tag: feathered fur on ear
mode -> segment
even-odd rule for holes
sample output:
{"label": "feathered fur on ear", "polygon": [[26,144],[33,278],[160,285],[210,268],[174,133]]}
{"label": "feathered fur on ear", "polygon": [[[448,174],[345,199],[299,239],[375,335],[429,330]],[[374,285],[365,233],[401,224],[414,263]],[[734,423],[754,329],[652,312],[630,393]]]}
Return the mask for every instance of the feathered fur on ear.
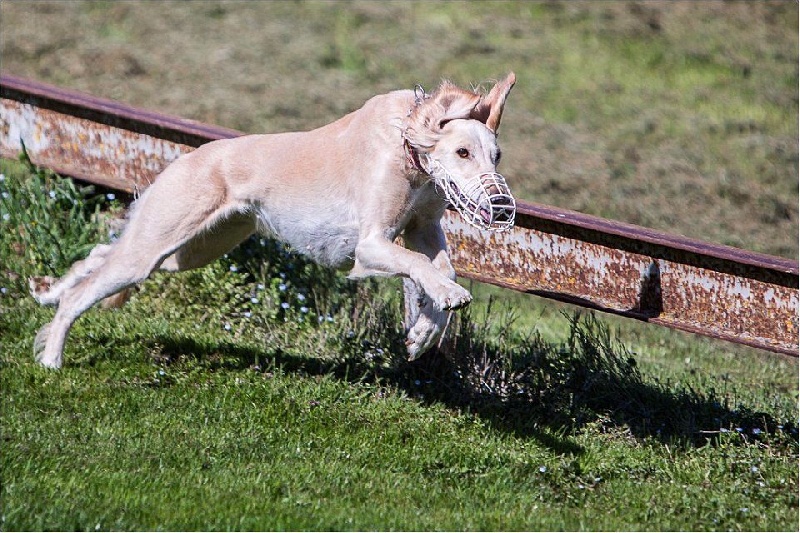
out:
{"label": "feathered fur on ear", "polygon": [[510,72],[504,80],[495,84],[495,85],[473,110],[470,118],[474,118],[486,124],[487,128],[496,133],[501,119],[506,98],[513,87],[516,80],[514,72]]}
{"label": "feathered fur on ear", "polygon": [[436,143],[441,136],[441,131],[449,121],[457,119],[468,119],[481,100],[480,95],[460,88],[448,81],[444,81],[429,98],[422,101],[412,112],[408,120],[405,135],[406,139],[418,150],[422,152],[428,152]]}
{"label": "feathered fur on ear", "polygon": [[486,96],[462,89],[448,81],[443,81],[433,94],[421,102],[412,112],[408,119],[404,135],[414,148],[422,153],[429,152],[441,136],[441,131],[449,121],[457,119],[474,119],[484,123],[493,132],[497,132],[506,99],[516,80],[515,75],[512,71],[503,81],[496,83]]}

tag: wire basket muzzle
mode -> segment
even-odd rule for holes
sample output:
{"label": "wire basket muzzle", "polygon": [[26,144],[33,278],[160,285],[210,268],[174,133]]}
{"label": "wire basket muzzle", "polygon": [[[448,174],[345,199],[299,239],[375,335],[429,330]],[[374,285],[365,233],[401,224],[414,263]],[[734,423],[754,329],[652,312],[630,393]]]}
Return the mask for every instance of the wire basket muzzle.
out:
{"label": "wire basket muzzle", "polygon": [[434,179],[437,188],[445,198],[459,213],[466,222],[475,227],[483,230],[500,232],[509,230],[513,227],[516,210],[516,202],[505,179],[501,174],[494,172],[483,173],[467,181],[466,185],[460,186],[442,164],[435,160],[429,160],[431,167],[429,173]]}

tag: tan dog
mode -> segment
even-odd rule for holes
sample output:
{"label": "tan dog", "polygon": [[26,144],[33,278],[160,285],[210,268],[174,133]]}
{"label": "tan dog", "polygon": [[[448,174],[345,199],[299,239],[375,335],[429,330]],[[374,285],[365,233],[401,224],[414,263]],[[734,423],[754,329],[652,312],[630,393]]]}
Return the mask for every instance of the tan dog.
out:
{"label": "tan dog", "polygon": [[[32,278],[31,291],[39,303],[58,306],[54,319],[37,333],[34,349],[38,362],[47,367],[60,368],[65,340],[74,321],[95,303],[146,279],[155,268],[178,271],[200,267],[220,257],[256,231],[279,238],[323,265],[350,270],[349,277],[404,276],[408,353],[413,360],[438,341],[447,323],[448,311],[467,305],[471,299],[469,292],[456,283],[440,221],[447,204],[430,175],[439,176],[439,185],[461,200],[470,201],[474,184],[482,176],[500,176],[495,171],[500,155],[496,135],[505,101],[516,79],[512,72],[486,95],[465,91],[445,81],[432,95],[406,90],[373,97],[360,109],[326,126],[307,132],[247,136],[211,142],[171,163],[133,205],[125,231],[116,243],[96,246],[86,259],[76,263],[62,279]],[[486,202],[474,211],[488,226],[496,217]],[[513,198],[499,203],[512,205],[512,209],[498,217],[513,222]],[[393,242],[402,234],[407,249]]]}

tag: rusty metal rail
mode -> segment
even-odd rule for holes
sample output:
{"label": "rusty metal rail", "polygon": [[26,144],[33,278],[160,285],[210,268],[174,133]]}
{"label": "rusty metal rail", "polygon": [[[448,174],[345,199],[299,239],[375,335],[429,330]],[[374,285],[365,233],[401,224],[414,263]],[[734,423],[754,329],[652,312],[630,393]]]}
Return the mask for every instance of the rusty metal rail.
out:
{"label": "rusty metal rail", "polygon": [[[700,241],[557,208],[519,201],[515,231],[489,235],[464,224],[454,212],[446,213],[444,222],[453,261],[460,275],[480,281],[707,336],[714,337],[796,357],[798,353],[798,262]],[[16,158],[23,140],[34,162],[66,175],[130,192],[145,188],[170,161],[206,142],[238,136],[241,132],[139,109],[126,105],[8,75],[0,75],[0,156]]]}

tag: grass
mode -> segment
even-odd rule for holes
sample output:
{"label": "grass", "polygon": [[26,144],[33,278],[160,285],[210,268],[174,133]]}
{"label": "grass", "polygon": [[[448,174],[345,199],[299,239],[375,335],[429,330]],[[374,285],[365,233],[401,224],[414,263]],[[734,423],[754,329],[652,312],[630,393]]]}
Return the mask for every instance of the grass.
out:
{"label": "grass", "polygon": [[[31,165],[1,161],[2,181],[0,336],[1,435],[2,523],[3,530],[269,529],[562,530],[794,530],[798,519],[797,361],[629,324],[570,312],[563,314],[526,296],[513,306],[499,300],[493,288],[472,287],[481,298],[454,319],[447,342],[415,364],[405,362],[398,283],[355,284],[307,263],[271,242],[254,239],[229,256],[201,270],[175,275],[157,274],[119,311],[93,310],[76,323],[68,343],[65,368],[53,373],[32,362],[31,342],[37,328],[52,316],[25,295],[25,277],[39,272],[51,256],[105,230],[105,211],[118,205]],[[77,207],[68,224],[43,225],[39,216],[55,217],[62,201]]]}

